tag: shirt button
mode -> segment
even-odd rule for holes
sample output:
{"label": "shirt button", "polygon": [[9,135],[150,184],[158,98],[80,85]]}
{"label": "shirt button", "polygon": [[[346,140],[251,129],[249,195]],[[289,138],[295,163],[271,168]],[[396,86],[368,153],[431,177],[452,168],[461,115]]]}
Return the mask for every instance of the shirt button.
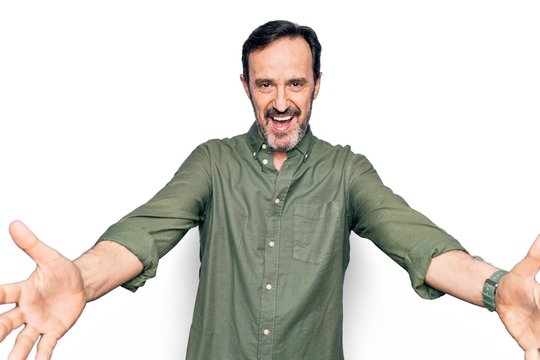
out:
{"label": "shirt button", "polygon": [[253,152],[253,156],[256,157],[256,152]]}
{"label": "shirt button", "polygon": [[278,198],[276,198],[274,202],[276,203],[274,204],[279,204],[280,203],[280,199]]}
{"label": "shirt button", "polygon": [[263,332],[264,335],[266,336],[270,334],[270,330],[268,329],[264,329]]}
{"label": "shirt button", "polygon": [[275,242],[273,241],[269,241],[268,245],[271,247],[274,247],[275,246]]}
{"label": "shirt button", "polygon": [[265,144],[263,144],[262,147],[262,149],[267,149],[267,145]]}
{"label": "shirt button", "polygon": [[272,285],[271,284],[267,284],[266,287],[267,290],[271,290],[272,289]]}
{"label": "shirt button", "polygon": [[266,159],[265,159],[262,161],[264,165],[267,165],[268,164],[268,160]]}

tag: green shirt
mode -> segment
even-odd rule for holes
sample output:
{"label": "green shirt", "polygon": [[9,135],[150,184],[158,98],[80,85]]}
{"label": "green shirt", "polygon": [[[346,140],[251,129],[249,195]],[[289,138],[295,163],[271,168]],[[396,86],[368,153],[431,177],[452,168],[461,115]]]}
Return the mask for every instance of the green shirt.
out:
{"label": "green shirt", "polygon": [[188,360],[343,359],[342,332],[342,305],[344,276],[349,260],[349,237],[352,230],[361,237],[368,238],[408,272],[414,289],[422,297],[433,298],[443,295],[423,282],[432,257],[447,251],[462,248],[457,241],[409,206],[382,183],[374,168],[364,156],[352,153],[349,147],[333,146],[315,137],[309,130],[297,147],[288,152],[288,157],[279,172],[274,168],[271,149],[264,142],[254,124],[248,133],[228,139],[209,141],[197,147],[181,166],[170,182],[149,201],[110,227],[100,238],[116,241],[134,253],[144,265],[143,273],[123,285],[133,291],[155,275],[159,259],[178,243],[188,230],[198,225],[200,233],[200,279],[187,351]]}

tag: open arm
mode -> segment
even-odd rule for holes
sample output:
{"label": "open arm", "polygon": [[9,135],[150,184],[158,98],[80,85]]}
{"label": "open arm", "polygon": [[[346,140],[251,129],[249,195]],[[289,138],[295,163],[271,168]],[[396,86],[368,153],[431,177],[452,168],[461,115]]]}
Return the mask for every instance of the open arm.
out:
{"label": "open arm", "polygon": [[[540,268],[540,236],[538,236],[525,258],[521,261],[506,275],[501,279],[496,293],[496,310],[505,327],[511,335],[525,352],[525,360],[540,360],[540,285],[536,282],[535,277]],[[426,275],[426,282],[431,286],[456,297],[476,305],[483,306],[482,291],[485,280],[493,274],[498,269],[461,251],[452,251],[434,258]]]}
{"label": "open arm", "polygon": [[36,268],[27,280],[0,286],[0,304],[15,303],[15,307],[0,315],[0,341],[4,339],[10,332],[24,325],[17,337],[9,359],[26,359],[35,343],[38,342],[36,359],[41,360],[50,359],[56,343],[71,327],[78,319],[87,302],[94,300],[138,274],[143,266],[137,258],[122,246],[110,241],[101,242],[76,260],[71,261],[43,243],[21,222],[17,221],[10,224],[10,233],[15,243],[36,262]]}

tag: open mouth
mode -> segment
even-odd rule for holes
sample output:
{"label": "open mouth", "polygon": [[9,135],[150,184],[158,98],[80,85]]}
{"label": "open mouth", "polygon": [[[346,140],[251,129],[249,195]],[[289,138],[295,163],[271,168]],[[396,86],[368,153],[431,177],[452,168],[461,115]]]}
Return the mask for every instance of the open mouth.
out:
{"label": "open mouth", "polygon": [[288,115],[286,116],[274,116],[270,117],[273,129],[277,132],[284,132],[288,130],[291,124],[291,122],[294,117],[293,115]]}

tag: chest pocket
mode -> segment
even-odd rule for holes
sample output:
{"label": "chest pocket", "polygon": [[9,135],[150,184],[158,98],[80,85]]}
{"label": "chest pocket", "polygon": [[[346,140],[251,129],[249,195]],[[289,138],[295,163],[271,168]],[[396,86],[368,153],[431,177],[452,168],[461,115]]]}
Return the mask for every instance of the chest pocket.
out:
{"label": "chest pocket", "polygon": [[338,202],[335,201],[323,204],[294,204],[293,220],[294,222],[294,239],[293,258],[307,262],[318,264],[328,260],[337,254],[341,247],[343,228],[343,210]]}

